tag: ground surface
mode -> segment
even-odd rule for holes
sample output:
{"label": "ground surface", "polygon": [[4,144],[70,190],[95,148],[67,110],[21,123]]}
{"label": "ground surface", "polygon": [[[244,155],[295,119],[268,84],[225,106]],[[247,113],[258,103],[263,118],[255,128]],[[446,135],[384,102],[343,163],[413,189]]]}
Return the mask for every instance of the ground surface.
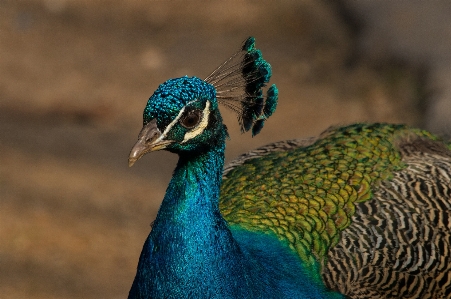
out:
{"label": "ground surface", "polygon": [[169,78],[185,75],[204,77],[236,50],[247,36],[254,35],[266,58],[273,66],[273,80],[280,89],[280,105],[257,138],[240,134],[234,115],[223,111],[232,138],[227,145],[227,160],[245,151],[272,141],[316,135],[329,126],[359,121],[378,121],[401,122],[422,126],[430,123],[431,115],[425,118],[425,110],[430,111],[430,70],[428,61],[404,57],[394,50],[372,55],[362,45],[362,28],[371,10],[342,4],[348,2],[302,1],[237,1],[215,2],[84,0],[4,1],[0,2],[0,240],[0,298],[125,298],[132,282],[141,248],[150,228],[176,162],[176,156],[162,152],[147,156],[129,170],[126,158],[140,130],[142,111],[146,101],[159,84]]}

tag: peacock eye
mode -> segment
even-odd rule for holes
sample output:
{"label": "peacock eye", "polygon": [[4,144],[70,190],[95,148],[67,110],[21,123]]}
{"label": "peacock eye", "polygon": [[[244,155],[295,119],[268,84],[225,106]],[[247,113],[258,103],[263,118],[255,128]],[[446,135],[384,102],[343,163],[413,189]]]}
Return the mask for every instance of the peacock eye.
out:
{"label": "peacock eye", "polygon": [[187,111],[186,115],[181,118],[180,123],[182,126],[188,129],[191,129],[198,125],[199,121],[200,123],[202,111],[198,110],[193,110],[188,112]]}

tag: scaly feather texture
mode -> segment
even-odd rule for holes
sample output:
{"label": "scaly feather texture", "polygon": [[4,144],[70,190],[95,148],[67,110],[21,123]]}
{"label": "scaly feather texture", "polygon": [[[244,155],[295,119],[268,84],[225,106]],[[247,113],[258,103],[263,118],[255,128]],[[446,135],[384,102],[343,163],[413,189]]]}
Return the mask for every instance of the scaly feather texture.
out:
{"label": "scaly feather texture", "polygon": [[289,142],[290,147],[271,146],[267,151],[260,149],[257,154],[250,153],[227,169],[222,187],[220,207],[223,216],[231,226],[238,225],[252,231],[276,234],[281,241],[288,242],[291,249],[297,252],[303,261],[315,269],[320,265],[322,278],[328,287],[352,298],[448,298],[451,294],[451,226],[450,222],[451,202],[451,157],[450,146],[437,141],[436,137],[427,132],[400,125],[374,124],[356,124],[347,127],[328,130],[316,140],[308,140],[303,143],[296,140]]}
{"label": "scaly feather texture", "polygon": [[144,245],[129,298],[360,298],[447,298],[451,296],[451,146],[428,132],[400,125],[378,124],[357,124],[328,130],[316,138],[278,142],[247,153],[233,162],[223,170],[225,143],[228,134],[218,108],[219,103],[236,112],[243,131],[252,130],[253,135],[258,134],[269,116],[275,111],[278,94],[275,85],[269,87],[265,97],[262,90],[270,80],[272,70],[255,46],[255,40],[249,37],[239,51],[204,80],[193,77],[171,79],[159,86],[148,102],[144,112],[144,125],[129,158],[130,166],[148,152],[165,149],[178,154],[179,160],[151,231]]}

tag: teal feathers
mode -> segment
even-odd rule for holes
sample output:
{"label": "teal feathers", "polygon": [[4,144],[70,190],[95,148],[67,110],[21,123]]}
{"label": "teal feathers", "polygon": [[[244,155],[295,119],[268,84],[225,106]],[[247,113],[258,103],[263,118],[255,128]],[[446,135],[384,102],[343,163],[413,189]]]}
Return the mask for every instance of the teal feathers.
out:
{"label": "teal feathers", "polygon": [[382,298],[449,298],[451,294],[451,227],[449,219],[451,212],[451,145],[428,132],[401,125],[375,124],[357,124],[327,130],[317,138],[283,141],[257,149],[240,157],[223,171],[225,144],[228,134],[219,111],[219,104],[236,111],[242,132],[251,130],[253,135],[258,134],[277,107],[278,91],[274,84],[264,91],[271,77],[271,68],[256,48],[254,38],[248,38],[241,49],[204,80],[187,76],[166,81],[151,96],[144,110],[143,127],[129,157],[130,166],[147,153],[163,149],[179,154],[179,160],[151,231],[143,248],[129,298],[308,298],[312,299],[351,298],[359,299]]}
{"label": "teal feathers", "polygon": [[[215,108],[217,104],[215,100],[216,94],[215,89],[210,85],[195,77],[184,76],[184,77],[169,80],[159,86],[152,96],[148,101],[143,114],[143,121],[144,125],[159,115],[161,119],[161,126],[167,126],[172,121],[170,112],[178,113],[186,104],[194,98],[197,99],[212,99],[211,101]],[[156,99],[163,99],[161,100],[154,100]]]}
{"label": "teal feathers", "polygon": [[277,87],[273,84],[267,91],[267,95],[263,96],[263,89],[269,81],[272,75],[271,65],[263,59],[261,51],[255,48],[255,38],[249,37],[243,44],[240,51],[235,54],[204,80],[212,84],[217,91],[217,98],[219,103],[224,105],[237,113],[242,132],[246,132],[252,129],[252,135],[255,136],[260,132],[267,118],[270,117],[277,107],[278,95]]}

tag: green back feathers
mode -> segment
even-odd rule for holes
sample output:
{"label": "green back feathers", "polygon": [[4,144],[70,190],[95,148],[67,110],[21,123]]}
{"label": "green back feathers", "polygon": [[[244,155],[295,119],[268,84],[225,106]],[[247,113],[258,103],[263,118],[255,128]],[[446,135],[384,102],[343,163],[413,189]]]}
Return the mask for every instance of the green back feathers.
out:
{"label": "green back feathers", "polygon": [[280,240],[284,240],[306,262],[311,265],[325,257],[327,250],[338,242],[341,231],[348,227],[355,212],[355,203],[371,199],[373,188],[382,180],[390,179],[392,172],[403,168],[400,154],[396,147],[397,141],[412,135],[424,138],[437,139],[428,132],[408,128],[402,125],[373,124],[375,125],[357,124],[346,127],[328,130],[312,145],[291,150],[271,153],[259,158],[248,160],[243,164],[231,170],[222,184],[220,202],[220,209],[224,217],[230,225],[237,225],[252,231],[276,234]]}

